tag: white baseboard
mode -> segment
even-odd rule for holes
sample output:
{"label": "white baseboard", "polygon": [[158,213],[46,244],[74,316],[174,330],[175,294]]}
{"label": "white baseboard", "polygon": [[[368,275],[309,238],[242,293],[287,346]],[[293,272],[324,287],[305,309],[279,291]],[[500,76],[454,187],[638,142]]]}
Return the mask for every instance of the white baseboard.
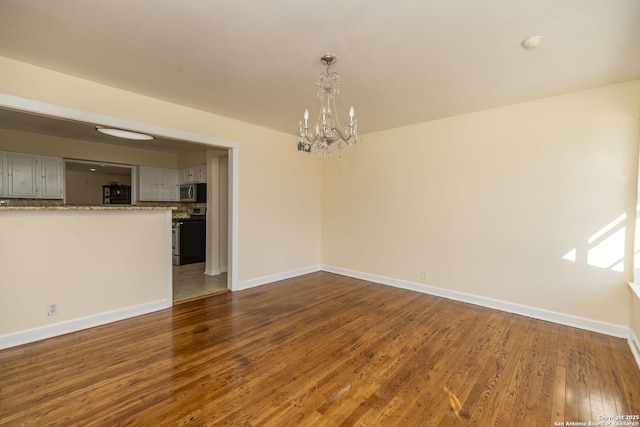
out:
{"label": "white baseboard", "polygon": [[289,271],[260,277],[252,279],[247,280],[240,282],[237,288],[231,290],[235,291],[247,289],[273,282],[287,279],[319,271],[321,270],[320,264]]}
{"label": "white baseboard", "polygon": [[73,319],[22,331],[0,335],[0,349],[12,347],[77,331],[94,327],[157,311],[171,307],[173,302],[169,299],[160,300],[101,313],[84,317]]}
{"label": "white baseboard", "polygon": [[222,274],[227,272],[227,267],[220,267],[219,269],[209,270],[205,270],[205,275],[214,276]]}
{"label": "white baseboard", "polygon": [[573,327],[621,338],[629,339],[631,329],[627,326],[618,325],[571,315],[490,298],[402,280],[369,274],[331,266],[322,265],[321,270],[372,282],[432,295],[494,309]]}

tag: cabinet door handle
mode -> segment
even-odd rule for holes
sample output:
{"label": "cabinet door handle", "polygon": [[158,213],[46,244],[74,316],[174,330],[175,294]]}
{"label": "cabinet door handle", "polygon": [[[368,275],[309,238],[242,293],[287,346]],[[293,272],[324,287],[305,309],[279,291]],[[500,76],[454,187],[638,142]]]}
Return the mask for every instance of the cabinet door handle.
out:
{"label": "cabinet door handle", "polygon": [[12,176],[12,173],[9,173],[6,175],[11,176]]}

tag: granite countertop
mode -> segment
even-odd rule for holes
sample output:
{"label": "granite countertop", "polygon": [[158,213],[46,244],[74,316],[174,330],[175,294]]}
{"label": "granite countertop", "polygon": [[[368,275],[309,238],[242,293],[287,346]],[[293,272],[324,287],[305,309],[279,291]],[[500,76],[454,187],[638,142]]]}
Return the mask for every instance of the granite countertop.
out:
{"label": "granite countertop", "polygon": [[149,210],[175,210],[175,207],[140,206],[126,205],[113,205],[103,206],[99,205],[93,206],[68,205],[52,206],[8,206],[0,205],[0,212],[4,210],[7,211],[90,211],[99,210],[103,211],[108,210],[126,210],[130,211]]}

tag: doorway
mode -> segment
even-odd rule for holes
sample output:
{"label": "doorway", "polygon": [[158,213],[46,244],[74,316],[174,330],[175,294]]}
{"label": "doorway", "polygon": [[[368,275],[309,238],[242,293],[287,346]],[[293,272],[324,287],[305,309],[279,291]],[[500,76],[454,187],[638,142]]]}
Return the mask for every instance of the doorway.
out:
{"label": "doorway", "polygon": [[[228,153],[228,225],[226,229],[228,235],[226,289],[234,290],[238,288],[238,273],[237,269],[238,251],[238,226],[239,162],[238,158],[239,144],[233,141],[156,126],[56,105],[8,95],[0,93],[0,110],[23,117],[22,123],[48,121],[56,122],[56,126],[52,127],[35,125],[36,132],[45,133],[42,129],[46,129],[46,133],[54,136],[81,139],[96,140],[95,124],[151,134],[157,138],[152,143],[157,147],[168,147],[178,144],[191,144],[212,149],[222,149]],[[167,291],[168,299],[159,304],[157,309],[171,307],[173,289],[169,285]],[[167,274],[171,275],[172,264],[169,260]],[[132,147],[135,143],[129,141],[123,144]],[[135,173],[131,177],[135,180]],[[169,245],[171,239],[168,235]]]}

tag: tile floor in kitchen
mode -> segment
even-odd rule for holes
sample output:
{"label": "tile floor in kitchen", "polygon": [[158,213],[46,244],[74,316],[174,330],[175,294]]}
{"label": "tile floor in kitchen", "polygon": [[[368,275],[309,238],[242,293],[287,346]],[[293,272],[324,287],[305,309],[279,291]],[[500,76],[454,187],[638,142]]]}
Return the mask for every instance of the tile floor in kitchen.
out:
{"label": "tile floor in kitchen", "polygon": [[205,263],[196,263],[179,266],[173,266],[173,301],[176,302],[187,300],[202,296],[227,290],[227,274],[223,273],[215,276],[204,275]]}

